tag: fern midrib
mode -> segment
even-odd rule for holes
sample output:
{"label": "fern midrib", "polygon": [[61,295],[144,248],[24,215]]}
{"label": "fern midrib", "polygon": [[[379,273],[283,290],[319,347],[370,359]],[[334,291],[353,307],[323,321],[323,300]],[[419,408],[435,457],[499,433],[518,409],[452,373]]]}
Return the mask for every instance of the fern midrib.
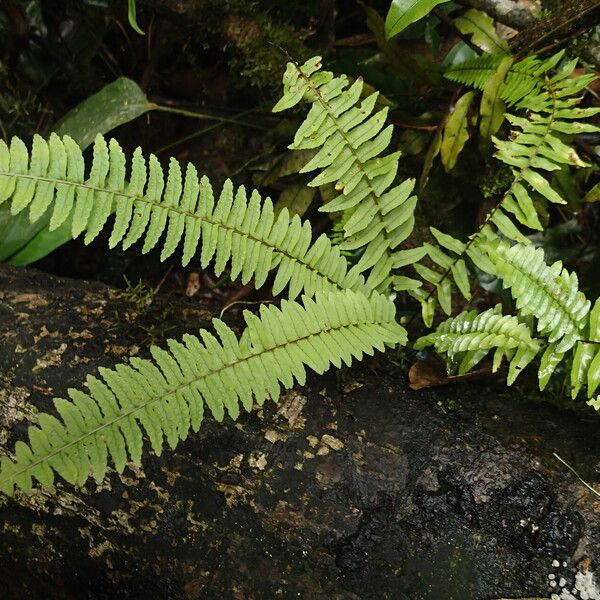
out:
{"label": "fern midrib", "polygon": [[13,481],[18,476],[29,471],[71,448],[80,444],[85,440],[112,426],[135,413],[145,409],[154,403],[162,401],[175,394],[180,390],[191,386],[200,381],[218,374],[239,364],[261,356],[266,353],[298,343],[306,339],[361,324],[376,324],[368,321],[364,321],[323,329],[316,333],[300,337],[282,344],[277,345],[232,362],[227,363],[219,368],[199,377],[195,377],[170,389],[165,393],[138,406],[101,425],[59,448],[23,468],[12,473],[11,477]]}
{"label": "fern midrib", "polygon": [[359,158],[358,153],[354,147],[345,131],[339,127],[338,121],[333,112],[329,104],[325,99],[318,88],[313,85],[311,80],[298,68],[300,75],[306,82],[309,87],[318,98],[321,104],[327,112],[335,125],[336,129],[343,138],[350,149],[355,161],[359,166],[360,170],[367,179],[370,192],[369,193],[373,200],[377,208],[374,216],[378,222],[383,224],[382,232],[386,241],[386,254],[391,257],[393,253],[392,242],[389,236],[385,222],[381,216],[381,207],[378,196],[373,189],[371,183],[372,180],[369,174],[364,168],[364,162]]}
{"label": "fern midrib", "polygon": [[183,210],[179,207],[171,206],[166,206],[158,202],[149,200],[145,197],[126,193],[125,191],[113,190],[91,185],[84,183],[27,174],[18,174],[4,171],[0,171],[0,176],[13,177],[51,183],[58,185],[67,185],[74,188],[79,188],[101,193],[111,194],[127,199],[133,199],[134,202],[141,202],[199,220],[207,222],[212,225],[232,232],[240,236],[244,236],[257,243],[272,249],[279,254],[291,260],[303,265],[304,267],[325,279],[342,291],[347,288],[342,286],[320,271],[287,252],[282,250],[277,246],[254,236],[250,233],[243,232],[235,228],[205,216],[201,216],[192,212]]}
{"label": "fern midrib", "polygon": [[423,301],[425,302],[430,298],[434,291],[448,276],[452,271],[452,267],[454,267],[467,251],[477,240],[485,226],[489,223],[496,212],[502,205],[505,200],[511,195],[516,185],[524,179],[523,172],[531,167],[533,160],[537,157],[539,150],[544,144],[547,137],[551,132],[553,123],[556,119],[556,97],[554,88],[548,85],[547,88],[550,92],[553,102],[553,109],[548,123],[542,137],[543,142],[535,146],[535,151],[528,158],[527,165],[521,169],[507,190],[499,201],[488,214],[485,219],[465,245],[464,249],[457,256],[450,267],[446,269],[441,278],[434,288],[428,294]]}

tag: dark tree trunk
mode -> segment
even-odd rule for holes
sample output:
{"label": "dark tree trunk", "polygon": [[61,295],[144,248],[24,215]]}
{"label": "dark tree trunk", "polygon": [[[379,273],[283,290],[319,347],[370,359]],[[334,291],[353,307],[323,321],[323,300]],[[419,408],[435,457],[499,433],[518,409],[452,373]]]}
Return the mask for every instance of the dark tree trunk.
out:
{"label": "dark tree trunk", "polygon": [[[314,377],[307,386],[287,393],[279,406],[271,405],[220,425],[207,420],[201,432],[159,458],[148,451],[143,469],[127,469],[122,477],[112,473],[104,484],[79,490],[61,483],[56,491],[0,499],[0,596],[4,599],[166,598],[173,599],[266,599],[277,598],[482,600],[550,596],[549,575],[566,578],[565,587],[574,588],[572,568],[593,569],[600,557],[600,500],[551,455],[554,451],[575,466],[590,483],[597,482],[600,444],[599,419],[592,415],[583,417],[478,384],[417,392],[409,391],[404,375],[382,356],[340,376]],[[99,285],[58,279],[34,271],[0,268],[0,446],[8,452],[37,410],[50,410],[52,395],[62,396],[100,365],[110,365],[133,353],[144,354],[144,338],[178,335],[205,325],[210,315],[192,301],[176,300],[144,308],[132,305],[122,293]]]}

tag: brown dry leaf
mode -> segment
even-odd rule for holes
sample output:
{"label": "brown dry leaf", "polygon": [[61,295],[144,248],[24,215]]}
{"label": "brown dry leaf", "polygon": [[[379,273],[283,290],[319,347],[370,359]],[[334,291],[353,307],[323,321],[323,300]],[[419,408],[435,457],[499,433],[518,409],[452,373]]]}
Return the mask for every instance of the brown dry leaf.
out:
{"label": "brown dry leaf", "polygon": [[464,375],[454,376],[447,375],[445,365],[440,361],[433,359],[415,362],[409,370],[409,382],[410,388],[414,390],[457,383],[469,380],[476,380],[485,379],[497,375],[492,373],[490,368],[485,367]]}

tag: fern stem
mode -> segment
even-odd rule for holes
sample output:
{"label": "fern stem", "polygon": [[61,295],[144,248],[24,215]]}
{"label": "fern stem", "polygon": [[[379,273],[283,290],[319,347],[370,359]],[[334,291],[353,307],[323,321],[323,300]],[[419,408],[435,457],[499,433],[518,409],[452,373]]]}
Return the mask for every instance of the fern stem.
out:
{"label": "fern stem", "polygon": [[572,466],[563,459],[556,453],[552,453],[554,457],[571,471],[581,483],[593,493],[600,498],[600,492],[598,491],[583,479]]}
{"label": "fern stem", "polygon": [[[180,115],[193,118],[208,120],[214,120],[224,124],[229,123],[264,131],[269,129],[263,126],[252,123],[241,121],[236,117],[221,117],[214,115],[169,106],[150,102],[148,107],[152,110]],[[247,114],[253,111],[246,111],[241,114]]]}

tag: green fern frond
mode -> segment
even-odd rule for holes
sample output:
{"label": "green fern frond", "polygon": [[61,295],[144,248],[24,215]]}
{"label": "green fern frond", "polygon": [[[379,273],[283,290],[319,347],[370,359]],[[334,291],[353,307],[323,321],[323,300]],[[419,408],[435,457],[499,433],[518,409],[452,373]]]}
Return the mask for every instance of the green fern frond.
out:
{"label": "green fern frond", "polygon": [[[507,74],[504,87],[501,94],[502,99],[509,105],[514,105],[527,96],[536,95],[545,87],[544,74],[555,68],[564,55],[564,50],[547,59],[541,60],[534,56],[529,57],[512,65]],[[457,83],[483,90],[487,82],[494,74],[504,59],[502,55],[484,54],[447,68],[444,74],[446,78]]]}
{"label": "green fern frond", "polygon": [[58,398],[54,403],[60,419],[45,413],[38,414],[38,424],[29,428],[29,445],[17,441],[13,459],[3,456],[0,460],[0,491],[11,495],[15,488],[30,491],[34,478],[46,487],[54,484],[55,472],[71,483],[82,485],[91,474],[99,482],[105,477],[110,457],[117,471],[122,472],[128,460],[141,464],[145,432],[155,452],[160,455],[166,440],[171,449],[188,436],[190,429],[197,431],[203,419],[205,404],[216,420],[221,421],[227,413],[233,420],[238,418],[241,404],[247,412],[256,401],[260,406],[268,395],[276,402],[282,389],[306,381],[305,365],[322,374],[331,364],[338,366],[390,345],[406,342],[406,331],[394,321],[395,309],[391,301],[374,293],[371,298],[349,291],[316,294],[315,300],[304,297],[304,305],[284,300],[280,307],[262,305],[259,317],[247,311],[244,315],[247,327],[239,340],[226,324],[216,318],[213,323],[217,336],[201,329],[200,338],[187,334],[182,342],[168,340],[169,351],[151,347],[152,360],[130,358],[130,366],[120,365],[113,369],[100,369],[101,378],[87,377],[88,392],[69,389],[70,400]]}
{"label": "green fern frond", "polygon": [[480,313],[476,311],[466,311],[441,323],[435,332],[417,339],[415,346],[418,350],[432,345],[437,352],[447,354],[450,364],[460,361],[458,373],[463,374],[472,369],[494,349],[493,372],[497,370],[503,358],[507,356],[509,363],[508,385],[512,384],[518,375],[533,359],[539,352],[542,346],[541,341],[532,337],[529,328],[514,316],[502,315],[500,304],[493,308]]}
{"label": "green fern frond", "polygon": [[[416,266],[417,271],[423,279],[432,284],[441,306],[447,314],[452,291],[453,270],[465,254],[479,267],[490,274],[494,271],[481,247],[482,242],[498,239],[498,234],[520,244],[528,244],[529,240],[518,225],[534,230],[543,230],[534,201],[534,194],[552,203],[563,204],[564,200],[552,187],[545,174],[559,169],[565,165],[579,167],[586,165],[572,148],[563,141],[564,134],[600,131],[598,127],[581,121],[599,112],[598,108],[575,108],[581,99],[576,95],[594,79],[594,75],[572,76],[576,63],[570,61],[553,76],[548,75],[562,57],[562,52],[542,62],[533,56],[514,65],[508,73],[502,97],[517,108],[528,111],[527,116],[505,115],[514,128],[509,140],[493,139],[497,149],[495,157],[512,167],[513,181],[481,225],[459,252],[455,249],[456,256],[449,256],[443,244],[434,252],[427,253],[436,266],[432,269]],[[486,56],[468,62],[461,79],[483,89],[486,82],[485,77],[493,77],[502,58]],[[421,303],[424,316],[432,322],[435,305],[432,291],[416,290],[413,294]]]}
{"label": "green fern frond", "polygon": [[216,202],[212,186],[206,177],[199,179],[195,166],[188,164],[184,175],[179,162],[171,158],[167,180],[155,155],[146,160],[138,147],[128,168],[124,153],[113,138],[107,143],[101,135],[96,138],[93,149],[93,161],[88,175],[81,151],[71,137],[52,134],[47,142],[39,136],[34,136],[31,153],[20,139],[14,137],[9,147],[0,140],[0,203],[12,199],[11,214],[15,215],[28,207],[32,223],[51,209],[50,230],[58,228],[68,217],[72,217],[72,234],[74,238],[85,231],[85,243],[91,242],[106,225],[110,214],[116,214],[109,241],[110,248],[120,243],[126,248],[143,239],[142,253],[156,247],[163,235],[161,261],[170,256],[183,244],[183,265],[187,264],[200,247],[202,268],[215,258],[215,270],[219,275],[230,262],[231,278],[241,277],[243,283],[254,277],[256,288],[262,286],[271,270],[277,269],[273,292],[278,293],[288,285],[291,299],[303,292],[311,296],[317,290],[350,289],[367,293],[363,278],[356,269],[349,270],[345,259],[324,234],[311,244],[311,225],[284,209],[275,217],[270,199],[262,200],[256,190],[248,197],[243,185],[235,191],[231,182],[227,180]]}
{"label": "green fern frond", "polygon": [[524,316],[531,315],[537,319],[537,331],[548,339],[550,344],[556,343],[555,352],[563,353],[572,348],[582,336],[591,304],[579,290],[577,276],[563,268],[560,260],[549,266],[545,263],[543,250],[529,245],[516,244],[512,246],[505,242],[485,244],[485,248],[494,266],[496,275],[502,279],[504,287],[510,290],[520,314]]}
{"label": "green fern frond", "polygon": [[[550,202],[560,204],[565,202],[552,187],[543,173],[558,170],[564,165],[579,167],[586,165],[572,148],[561,139],[565,133],[569,134],[599,131],[596,126],[581,121],[599,112],[598,108],[588,109],[574,108],[581,99],[576,95],[596,77],[592,74],[572,76],[576,65],[575,61],[567,63],[553,77],[547,74],[555,67],[563,56],[559,53],[542,62],[533,56],[512,66],[506,77],[506,84],[501,90],[502,98],[517,109],[529,111],[526,118],[507,113],[506,117],[514,128],[508,140],[493,139],[497,149],[495,157],[513,168],[513,182],[486,220],[484,226],[492,225],[505,236],[515,241],[527,243],[526,239],[515,225],[514,220],[530,229],[542,230],[532,195],[532,191]],[[488,77],[494,77],[495,70],[489,68],[499,63],[499,59],[491,56],[472,60],[469,65],[484,65],[477,73],[486,72]],[[478,76],[471,79],[471,83],[484,89],[487,79]]]}
{"label": "green fern frond", "polygon": [[308,115],[297,131],[291,149],[319,149],[312,159],[301,172],[321,171],[309,184],[315,186],[333,182],[340,195],[321,208],[323,212],[353,211],[352,216],[345,222],[342,248],[350,250],[366,247],[357,264],[357,269],[361,272],[371,269],[366,284],[371,288],[386,289],[391,283],[391,270],[398,266],[394,254],[398,246],[413,232],[416,197],[412,195],[415,180],[407,180],[396,186],[391,186],[397,174],[399,151],[381,156],[390,144],[393,126],[385,126],[387,107],[374,112],[378,95],[374,93],[361,100],[363,85],[361,78],[350,85],[346,76],[334,77],[333,73],[321,70],[321,57],[314,57],[301,66],[289,63],[283,79],[284,87],[283,97],[272,110],[279,111],[292,107],[304,99],[312,104]]}

